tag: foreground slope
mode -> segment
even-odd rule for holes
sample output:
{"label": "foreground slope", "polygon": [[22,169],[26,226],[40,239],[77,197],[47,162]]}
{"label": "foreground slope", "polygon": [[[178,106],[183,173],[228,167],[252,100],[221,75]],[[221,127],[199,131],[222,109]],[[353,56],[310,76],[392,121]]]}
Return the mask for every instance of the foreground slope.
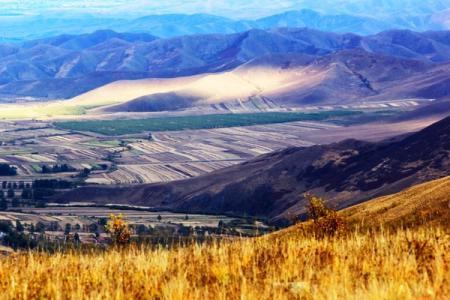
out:
{"label": "foreground slope", "polygon": [[246,239],[233,242],[207,243],[169,249],[163,247],[115,250],[96,252],[57,254],[29,253],[0,258],[0,284],[5,288],[2,292],[2,300],[31,298],[72,299],[86,298],[96,299],[294,299],[446,299],[450,293],[449,287],[450,241],[442,229],[432,227],[391,233],[385,231],[371,234],[356,233],[339,239],[319,240],[297,234],[275,238]]}
{"label": "foreground slope", "polygon": [[[324,299],[336,298],[367,299],[446,299],[450,293],[450,242],[448,227],[442,226],[449,223],[450,208],[448,204],[450,177],[418,185],[399,193],[366,202],[342,211],[359,229],[350,228],[341,235],[317,238],[307,230],[312,223],[301,223],[263,237],[228,240],[213,239],[207,243],[178,244],[174,247],[145,247],[127,246],[98,251],[74,251],[62,254],[51,254],[40,252],[0,254],[0,284],[5,287],[2,295],[3,299],[52,298],[102,298],[139,299],[148,297],[162,299],[246,298],[251,299]],[[376,230],[379,223],[395,225],[397,230]],[[398,225],[420,225],[406,228]]]}
{"label": "foreground slope", "polygon": [[[128,246],[98,251],[83,251],[60,254],[48,254],[37,252],[0,257],[0,285],[7,287],[2,294],[3,299],[50,298],[102,298],[139,299],[147,297],[161,299],[243,298],[248,299],[321,299],[339,298],[364,299],[446,299],[450,293],[450,243],[448,228],[437,225],[436,218],[423,218],[410,224],[402,221],[416,217],[417,210],[429,216],[439,216],[439,220],[448,220],[450,207],[442,207],[446,198],[448,203],[450,176],[442,179],[419,185],[400,193],[367,202],[344,211],[359,229],[362,225],[367,226],[361,231],[350,228],[341,235],[317,238],[307,230],[312,223],[301,223],[263,237],[228,240],[213,239],[207,243],[195,243],[173,247],[145,247]],[[372,219],[394,225],[420,225],[407,228],[399,226],[394,230],[377,230]],[[399,203],[393,207],[394,200]]]}
{"label": "foreground slope", "polygon": [[290,148],[259,157],[251,161],[188,180],[169,183],[120,187],[110,187],[88,186],[59,195],[56,200],[65,202],[78,201],[92,201],[98,203],[117,203],[142,205],[187,212],[221,213],[239,215],[250,215],[266,217],[273,222],[304,214],[306,202],[301,195],[307,192],[313,192],[328,199],[332,205],[341,208],[379,196],[393,193],[422,182],[450,175],[450,117],[447,118],[411,135],[376,143],[349,140],[328,145],[319,145],[306,148]]}

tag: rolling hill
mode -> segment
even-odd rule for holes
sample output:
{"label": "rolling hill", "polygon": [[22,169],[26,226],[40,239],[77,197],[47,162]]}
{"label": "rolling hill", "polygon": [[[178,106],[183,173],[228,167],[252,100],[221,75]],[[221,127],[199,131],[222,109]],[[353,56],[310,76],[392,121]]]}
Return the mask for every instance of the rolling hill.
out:
{"label": "rolling hill", "polygon": [[417,224],[425,221],[428,225],[437,224],[450,225],[450,177],[443,177],[445,178],[435,180],[414,186],[395,194],[377,198],[343,210],[342,213],[351,221],[355,221],[366,226],[376,226],[381,224],[385,226],[405,226]]}
{"label": "rolling hill", "polygon": [[290,148],[259,157],[250,161],[202,176],[187,180],[163,184],[116,187],[91,186],[80,188],[58,196],[55,200],[65,202],[88,201],[99,203],[117,203],[149,206],[157,208],[186,212],[219,213],[235,215],[249,215],[265,217],[273,223],[284,224],[289,216],[298,215],[301,219],[305,212],[305,200],[302,195],[307,191],[326,197],[331,205],[341,208],[356,204],[378,196],[394,193],[416,184],[450,175],[450,117],[447,118],[411,135],[374,143],[352,140],[326,145],[320,145],[304,148]]}
{"label": "rolling hill", "polygon": [[76,36],[66,35],[32,41],[17,45],[0,44],[0,52],[4,54],[0,62],[0,94],[7,95],[41,97],[50,99],[61,98],[71,98],[95,88],[114,81],[121,80],[153,78],[169,78],[230,71],[251,61],[267,57],[281,55],[309,55],[318,59],[342,50],[358,49],[374,54],[419,61],[430,64],[435,64],[450,60],[450,33],[445,31],[420,33],[409,31],[389,31],[369,36],[330,33],[307,29],[278,28],[266,30],[254,29],[245,32],[223,35],[218,34],[185,36],[166,39],[158,39],[150,35],[142,34],[117,33],[109,31],[102,31]]}
{"label": "rolling hill", "polygon": [[164,110],[174,110],[196,106],[212,106],[226,109],[230,104],[238,102],[243,105],[257,101],[271,103],[270,107],[297,107],[302,105],[351,104],[367,101],[381,101],[414,98],[442,98],[450,94],[446,86],[450,70],[444,63],[438,66],[425,62],[369,53],[362,50],[345,50],[321,57],[307,55],[268,55],[251,61],[231,71],[161,80],[143,80],[116,82],[78,96],[66,103],[73,105],[84,103],[98,103],[100,99],[109,99],[110,106],[97,109],[96,113],[157,111]]}

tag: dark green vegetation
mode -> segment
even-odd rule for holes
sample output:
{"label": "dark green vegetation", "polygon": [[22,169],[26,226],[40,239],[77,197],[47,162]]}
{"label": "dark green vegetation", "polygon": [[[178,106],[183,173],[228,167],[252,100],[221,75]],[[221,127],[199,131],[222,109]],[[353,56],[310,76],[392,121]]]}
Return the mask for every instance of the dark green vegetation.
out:
{"label": "dark green vegetation", "polygon": [[17,175],[17,171],[15,167],[11,167],[11,166],[7,164],[1,163],[0,166],[0,176],[13,176]]}
{"label": "dark green vegetation", "polygon": [[16,209],[22,207],[45,207],[48,199],[58,192],[78,187],[75,183],[69,181],[57,179],[38,179],[31,182],[15,181],[4,181],[0,182],[0,211],[4,211],[10,208]]}
{"label": "dark green vegetation", "polygon": [[335,118],[346,117],[363,113],[359,111],[326,111],[328,112],[307,113],[291,112],[287,113],[279,112],[259,113],[237,114],[220,114],[191,116],[169,117],[163,117],[143,119],[119,120],[81,121],[57,122],[54,124],[59,128],[79,131],[89,131],[106,135],[116,135],[133,134],[148,131],[174,131],[192,129],[204,129],[269,124],[299,121],[316,121],[331,120]]}
{"label": "dark green vegetation", "polygon": [[57,165],[50,166],[46,165],[42,165],[41,169],[41,173],[46,174],[56,173],[73,172],[77,170],[71,166],[67,164],[60,164],[62,165],[55,164]]}

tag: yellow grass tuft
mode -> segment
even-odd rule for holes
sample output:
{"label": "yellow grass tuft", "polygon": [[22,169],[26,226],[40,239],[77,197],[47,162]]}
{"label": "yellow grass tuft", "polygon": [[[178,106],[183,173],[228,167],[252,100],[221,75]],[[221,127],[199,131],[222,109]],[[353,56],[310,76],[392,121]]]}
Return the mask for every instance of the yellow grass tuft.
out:
{"label": "yellow grass tuft", "polygon": [[0,258],[0,285],[2,299],[440,299],[446,299],[450,294],[450,236],[441,227],[406,229],[393,232],[383,231],[364,233],[352,233],[343,237],[316,239],[291,230],[289,235],[271,235],[259,238],[217,242],[170,249],[161,248],[155,249],[132,247],[93,253],[50,254],[28,253]]}

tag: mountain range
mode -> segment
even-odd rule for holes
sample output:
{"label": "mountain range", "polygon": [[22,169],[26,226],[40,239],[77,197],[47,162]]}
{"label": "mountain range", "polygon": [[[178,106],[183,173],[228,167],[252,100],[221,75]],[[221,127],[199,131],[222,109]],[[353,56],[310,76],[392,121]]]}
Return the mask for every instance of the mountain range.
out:
{"label": "mountain range", "polygon": [[306,205],[304,193],[312,193],[325,197],[329,204],[337,208],[343,208],[375,197],[393,193],[416,184],[450,175],[450,116],[418,132],[378,142],[367,142],[355,140],[347,140],[327,145],[318,145],[309,147],[289,148],[264,155],[244,163],[191,179],[175,182],[133,186],[116,187],[110,186],[93,186],[83,187],[58,196],[56,200],[64,202],[90,201],[100,204],[110,203],[140,205],[191,213],[195,212],[258,216],[266,218],[275,224],[283,224],[293,216],[303,217]]}
{"label": "mountain range", "polygon": [[[50,99],[61,98],[70,98],[111,82],[126,79],[159,78],[168,78],[229,71],[241,67],[270,65],[273,58],[283,57],[275,61],[289,64],[283,67],[288,69],[292,64],[323,68],[327,64],[340,79],[339,72],[350,72],[353,78],[360,77],[359,81],[370,90],[365,81],[359,74],[360,69],[368,69],[364,64],[350,68],[345,62],[336,67],[334,60],[342,60],[339,56],[351,58],[354,50],[357,57],[363,52],[373,55],[378,55],[384,60],[390,59],[401,69],[398,73],[406,76],[417,75],[424,70],[431,70],[439,64],[445,64],[450,58],[450,32],[446,31],[421,33],[409,31],[388,31],[369,36],[330,33],[308,29],[279,28],[267,30],[254,29],[240,33],[223,35],[199,35],[162,39],[147,34],[119,33],[111,31],[98,31],[91,34],[73,35],[66,35],[31,41],[20,44],[0,44],[0,94],[5,95],[41,97]],[[384,79],[377,75],[381,80],[388,81],[393,72]],[[386,70],[395,68],[386,64]],[[372,65],[381,68],[375,61]],[[363,91],[369,96],[371,91]],[[286,60],[285,56],[294,58]],[[362,96],[356,93],[355,97]]]}
{"label": "mountain range", "polygon": [[[447,0],[443,1],[403,1],[399,4],[394,1],[373,2],[375,1],[343,1],[336,3],[336,1],[305,1],[296,7],[282,12],[278,9],[273,10],[275,14],[256,18],[239,18],[235,12],[232,17],[221,16],[203,13],[187,14],[163,14],[143,15],[132,17],[115,14],[64,13],[60,14],[48,13],[41,15],[0,15],[0,23],[3,29],[0,37],[0,41],[22,41],[49,37],[61,34],[73,34],[88,33],[101,29],[106,29],[123,32],[131,32],[146,33],[163,38],[199,34],[225,34],[236,33],[253,29],[266,29],[280,27],[307,27],[319,30],[343,33],[372,34],[391,29],[407,29],[416,31],[439,30],[449,29],[448,11],[450,4]],[[233,7],[237,7],[241,4],[235,3]]]}

